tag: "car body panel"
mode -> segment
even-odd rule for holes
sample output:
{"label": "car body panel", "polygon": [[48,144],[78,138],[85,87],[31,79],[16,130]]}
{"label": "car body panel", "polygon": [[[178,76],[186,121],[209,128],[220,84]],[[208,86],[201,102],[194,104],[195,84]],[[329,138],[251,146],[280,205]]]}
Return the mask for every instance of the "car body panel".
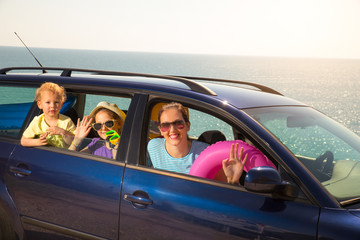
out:
{"label": "car body panel", "polygon": [[355,211],[357,215],[360,213],[359,210],[353,210],[349,211],[345,209],[322,208],[320,217],[319,222],[318,239],[358,239],[360,235],[360,230],[359,226],[360,224],[360,220],[359,216],[354,215],[351,211]]}
{"label": "car body panel", "polygon": [[[5,176],[5,182],[8,188],[10,194],[22,218],[26,218],[28,224],[32,220],[41,222],[45,225],[50,224],[57,226],[59,228],[67,228],[110,239],[117,239],[117,233],[120,189],[124,165],[116,162],[106,161],[96,161],[70,155],[62,154],[42,149],[17,146],[9,162],[9,168]],[[13,167],[30,171],[29,175],[25,175],[18,172],[14,173]],[[35,231],[30,224],[25,225],[25,230],[31,231]]]}
{"label": "car body panel", "polygon": [[153,239],[182,239],[186,238],[197,239],[254,239],[258,238],[265,239],[314,239],[316,235],[316,228],[319,212],[319,208],[311,205],[289,201],[279,200],[274,200],[270,196],[254,194],[239,190],[237,187],[220,187],[216,185],[199,182],[190,181],[184,177],[176,177],[171,174],[158,174],[154,171],[144,171],[128,167],[125,171],[122,199],[126,194],[130,195],[139,192],[146,192],[153,203],[149,205],[134,206],[131,201],[123,201],[121,205],[120,236],[126,238],[143,239],[151,232]]}
{"label": "car body panel", "polygon": [[[16,206],[13,201],[13,200],[9,194],[8,189],[6,185],[4,178],[5,174],[7,171],[7,166],[9,159],[12,154],[15,147],[16,140],[5,141],[4,138],[0,137],[0,145],[1,147],[0,156],[0,211],[1,217],[0,221],[0,225],[2,225],[2,221],[4,221],[11,224],[18,237],[22,240],[24,233],[18,212]],[[1,239],[1,233],[0,236]]]}

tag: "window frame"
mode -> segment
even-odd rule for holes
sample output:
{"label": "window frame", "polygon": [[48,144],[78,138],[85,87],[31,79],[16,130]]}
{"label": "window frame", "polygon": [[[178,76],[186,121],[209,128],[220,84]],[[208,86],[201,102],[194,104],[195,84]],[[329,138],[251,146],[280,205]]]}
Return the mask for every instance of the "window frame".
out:
{"label": "window frame", "polygon": [[[125,97],[130,99],[129,109],[135,94],[127,89],[120,89],[125,91],[119,92],[119,88],[99,87],[94,89],[91,87],[85,90],[83,85],[75,85],[63,83],[56,81],[51,81],[58,84],[66,89],[67,94],[75,95],[77,99],[75,105],[73,106],[76,110],[81,120],[84,116],[84,111],[86,103],[85,95],[96,95],[110,97]],[[70,150],[65,148],[64,149],[51,146],[38,146],[34,148],[36,148],[44,150],[68,155],[72,155],[77,157],[86,158],[90,160],[105,161],[116,161],[125,162],[125,159],[120,160],[118,156],[120,151],[127,151],[127,147],[122,147],[118,151],[118,153],[115,159],[111,159],[82,152]],[[33,98],[33,103],[27,115],[17,136],[15,137],[0,135],[0,139],[6,139],[7,142],[11,141],[14,144],[20,145],[20,140],[25,130],[29,125],[33,118],[41,113],[41,111],[38,107],[35,100]],[[0,87],[7,86],[5,87],[26,88],[34,88],[34,98],[36,89],[40,87],[43,82],[33,82],[22,84],[18,82],[14,82],[10,84],[6,83],[0,83]],[[126,123],[128,121],[125,121],[123,128],[127,128]],[[78,102],[78,97],[82,95],[82,99]],[[123,141],[126,146],[126,141],[123,140]],[[74,122],[75,126],[78,123]],[[128,113],[126,118],[128,120]]]}
{"label": "window frame", "polygon": [[[228,125],[232,127],[234,135],[234,139],[241,139],[243,137],[248,139],[261,151],[278,166],[279,164],[273,157],[269,155],[267,151],[252,137],[250,131],[244,123],[238,124],[239,120],[235,118],[229,113],[224,110],[204,101],[200,101],[183,97],[176,98],[175,100],[173,95],[167,96],[153,95],[149,95],[149,99],[146,105],[143,121],[142,128],[142,139],[139,160],[135,163],[129,163],[139,166],[147,167],[146,152],[147,145],[148,141],[149,124],[151,116],[152,109],[156,103],[163,102],[178,102],[182,104],[190,109],[193,109],[215,117]],[[159,169],[155,169],[161,171],[166,171]],[[142,160],[141,158],[146,159]]]}

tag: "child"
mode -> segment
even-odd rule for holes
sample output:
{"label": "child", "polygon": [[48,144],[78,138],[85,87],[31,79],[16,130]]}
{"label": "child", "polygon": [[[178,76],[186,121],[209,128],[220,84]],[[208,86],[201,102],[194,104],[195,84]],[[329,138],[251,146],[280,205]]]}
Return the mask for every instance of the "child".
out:
{"label": "child", "polygon": [[91,143],[81,150],[83,152],[105,157],[110,158],[115,158],[117,149],[117,144],[114,148],[108,141],[104,142],[107,138],[106,133],[112,130],[116,131],[119,134],[121,134],[122,129],[126,116],[126,114],[113,103],[101,102],[91,111],[90,116],[85,116],[83,120],[78,119],[76,133],[72,144],[69,149],[72,150],[77,150],[77,148],[87,136],[92,128],[97,132],[100,138],[93,138]]}
{"label": "child", "polygon": [[70,118],[59,113],[66,99],[66,93],[64,88],[54,83],[47,82],[41,85],[41,87],[36,90],[35,97],[38,107],[44,112],[40,116],[36,116],[31,122],[26,130],[25,130],[21,139],[21,144],[28,147],[37,146],[50,145],[61,148],[67,148],[72,142],[76,127]]}

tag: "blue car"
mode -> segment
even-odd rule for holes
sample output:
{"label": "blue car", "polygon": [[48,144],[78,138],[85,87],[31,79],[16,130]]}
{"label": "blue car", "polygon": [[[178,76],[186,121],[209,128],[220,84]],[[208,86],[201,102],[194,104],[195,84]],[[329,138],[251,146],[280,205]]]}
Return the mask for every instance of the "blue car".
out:
{"label": "blue car", "polygon": [[[178,76],[169,76],[79,69],[45,68],[4,68],[0,72],[0,239],[271,239],[360,239],[360,138],[335,121],[305,104],[286,97],[275,90],[252,83],[228,80]],[[191,125],[188,135],[192,139],[205,141],[213,147],[219,139],[214,138],[211,134],[221,134],[223,142],[243,141],[256,148],[270,162],[247,168],[240,185],[235,185],[205,177],[168,171],[152,167],[147,158],[147,145],[150,139],[160,137],[155,119],[158,104],[173,102],[180,102],[188,109]],[[74,123],[86,116],[101,101],[115,103],[127,114],[115,159],[107,158],[53,146],[25,147],[20,144],[22,134],[34,117],[41,113],[34,99],[35,91],[43,82],[53,82],[65,87],[68,97],[60,112],[72,118]],[[209,153],[204,165],[213,161]],[[90,142],[95,135],[91,132],[88,137]]]}

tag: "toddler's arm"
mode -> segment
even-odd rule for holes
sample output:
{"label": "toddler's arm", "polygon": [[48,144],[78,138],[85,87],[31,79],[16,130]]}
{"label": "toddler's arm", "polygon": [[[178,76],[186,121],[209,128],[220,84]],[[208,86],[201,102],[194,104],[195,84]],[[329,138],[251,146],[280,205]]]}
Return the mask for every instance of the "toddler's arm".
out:
{"label": "toddler's arm", "polygon": [[23,136],[22,135],[21,141],[21,145],[24,146],[28,147],[43,146],[48,144],[48,142],[46,138],[48,135],[48,133],[47,133],[40,135],[40,138],[27,138]]}

